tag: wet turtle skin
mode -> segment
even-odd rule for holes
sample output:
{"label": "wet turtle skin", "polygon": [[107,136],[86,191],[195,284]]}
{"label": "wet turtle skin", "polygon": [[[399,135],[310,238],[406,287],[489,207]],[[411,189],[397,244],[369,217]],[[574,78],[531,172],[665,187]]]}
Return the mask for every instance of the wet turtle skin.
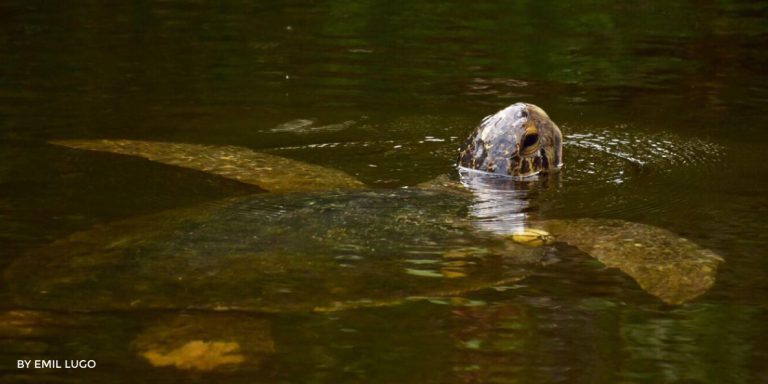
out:
{"label": "wet turtle skin", "polygon": [[557,126],[542,109],[532,104],[517,103],[485,118],[459,149],[457,165],[464,168],[500,175],[519,177],[526,177],[559,169],[562,165],[562,134]]}

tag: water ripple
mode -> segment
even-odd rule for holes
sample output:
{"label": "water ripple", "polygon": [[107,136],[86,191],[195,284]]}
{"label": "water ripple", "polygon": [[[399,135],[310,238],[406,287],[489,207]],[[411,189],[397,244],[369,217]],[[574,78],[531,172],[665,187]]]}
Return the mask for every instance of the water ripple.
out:
{"label": "water ripple", "polygon": [[726,168],[724,147],[699,137],[683,137],[668,133],[650,133],[639,130],[629,131],[627,126],[620,125],[616,127],[588,131],[584,129],[572,130],[566,135],[564,153],[565,166],[560,176],[560,190],[556,193],[567,197],[568,205],[560,201],[550,203],[548,207],[554,211],[565,212],[578,216],[602,216],[625,217],[654,215],[688,199],[694,185]]}
{"label": "water ripple", "polygon": [[566,164],[576,164],[569,167],[568,178],[595,181],[595,179],[619,184],[625,182],[634,175],[652,173],[664,173],[684,169],[699,172],[704,171],[713,165],[713,160],[723,157],[723,147],[700,138],[684,138],[667,133],[658,133],[650,134],[638,132],[602,129],[594,132],[576,132],[568,134],[565,139]]}

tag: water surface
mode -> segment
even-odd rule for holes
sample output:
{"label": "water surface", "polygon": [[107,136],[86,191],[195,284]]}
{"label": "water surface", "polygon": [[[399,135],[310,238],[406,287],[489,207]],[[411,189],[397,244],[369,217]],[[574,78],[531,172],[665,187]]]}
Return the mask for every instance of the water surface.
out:
{"label": "water surface", "polygon": [[[0,268],[41,246],[95,225],[261,191],[233,181],[120,156],[70,150],[46,144],[53,139],[123,138],[242,146],[345,171],[375,189],[398,189],[452,173],[456,147],[483,117],[519,100],[543,107],[565,133],[564,168],[558,178],[512,208],[544,218],[592,217],[629,220],[664,227],[719,253],[725,260],[712,291],[683,306],[667,306],[641,290],[631,278],[563,249],[552,262],[519,284],[436,300],[324,314],[264,314],[162,311],[22,312],[4,285],[0,293],[0,371],[3,381],[124,381],[175,382],[181,379],[239,382],[632,382],[762,382],[768,380],[765,320],[768,311],[766,273],[768,169],[765,160],[768,92],[768,8],[763,4],[737,1],[622,4],[583,1],[561,4],[534,2],[476,4],[417,1],[402,3],[363,1],[229,3],[140,2],[128,4],[73,4],[12,0],[0,6]],[[141,354],[161,335],[173,335],[173,329],[196,329],[188,322],[251,341],[242,352],[256,357],[209,372],[154,366]],[[22,358],[95,359],[99,368],[90,371],[16,370],[15,361]]]}

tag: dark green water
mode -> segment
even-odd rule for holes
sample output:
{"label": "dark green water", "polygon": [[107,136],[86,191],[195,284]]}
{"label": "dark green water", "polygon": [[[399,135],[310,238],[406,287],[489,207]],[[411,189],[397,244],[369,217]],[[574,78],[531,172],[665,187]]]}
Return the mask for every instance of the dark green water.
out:
{"label": "dark green water", "polygon": [[[117,138],[237,145],[347,171],[373,188],[400,188],[452,172],[456,146],[483,117],[519,100],[542,106],[565,133],[565,167],[558,182],[536,199],[531,208],[544,218],[596,217],[629,220],[664,227],[720,254],[725,260],[713,289],[682,306],[666,306],[623,274],[564,254],[511,289],[473,292],[453,301],[423,302],[326,314],[261,314],[162,311],[22,312],[4,286],[0,292],[0,382],[489,382],[512,383],[739,383],[768,381],[767,315],[768,171],[764,156],[768,146],[768,6],[749,2],[666,2],[619,5],[607,2],[446,3],[442,2],[200,3],[169,2],[116,4],[11,1],[0,5],[0,264],[4,268],[37,247],[98,224],[258,191],[220,178],[125,157],[69,150],[45,144],[52,139]],[[152,367],[140,354],[144,341],[185,327],[182,315],[225,337],[240,337],[247,360],[209,372]],[[17,370],[16,359],[94,359],[99,366],[92,370]]]}

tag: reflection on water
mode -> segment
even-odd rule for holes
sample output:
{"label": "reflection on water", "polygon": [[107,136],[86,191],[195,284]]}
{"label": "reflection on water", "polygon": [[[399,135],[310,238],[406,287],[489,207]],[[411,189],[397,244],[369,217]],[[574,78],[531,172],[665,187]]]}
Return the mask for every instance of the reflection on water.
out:
{"label": "reflection on water", "polygon": [[[768,347],[763,319],[767,313],[763,254],[768,241],[765,215],[768,169],[764,160],[768,97],[766,4],[742,1],[615,4],[585,2],[409,3],[324,1],[311,4],[265,2],[245,4],[161,2],[72,4],[11,0],[0,5],[0,265],[3,269],[51,243],[92,227],[118,222],[185,206],[200,215],[197,205],[236,195],[259,193],[258,189],[205,174],[102,153],[73,151],[45,144],[50,140],[111,138],[239,146],[338,170],[386,193],[452,173],[456,147],[482,117],[518,100],[541,105],[565,133],[564,167],[557,181],[520,192],[482,194],[449,217],[472,215],[490,231],[512,229],[525,214],[541,220],[592,217],[637,222],[664,228],[724,257],[714,288],[688,304],[668,307],[642,290],[636,281],[563,244],[541,257],[544,267],[527,269],[528,279],[448,298],[407,302],[397,306],[315,314],[252,314],[146,310],[74,312],[19,308],[5,278],[0,288],[0,374],[8,382],[176,382],[180,381],[279,382],[766,382]],[[476,239],[439,256],[439,267],[404,260],[438,260],[437,255],[400,255],[396,278],[378,280],[386,292],[395,292],[398,279],[460,280],[467,267],[454,264],[489,239]],[[74,372],[14,369],[13,361],[23,359],[96,359],[99,368]],[[118,260],[141,272],[142,253]],[[281,237],[285,244],[297,243],[299,227]],[[180,369],[227,361],[211,371]],[[229,265],[229,271],[256,269],[255,264]],[[433,246],[439,248],[453,240],[445,232]],[[423,209],[436,203],[427,198],[410,208]],[[106,284],[121,276],[105,267]],[[343,288],[342,279],[327,279],[327,286]],[[170,363],[157,368],[144,356],[150,352],[157,362]],[[49,266],[37,265],[33,270],[49,273]],[[348,257],[332,265],[356,262]],[[89,268],[88,262],[66,268]]]}
{"label": "reflection on water", "polygon": [[482,230],[500,235],[507,235],[523,231],[530,220],[528,216],[531,204],[535,204],[534,188],[553,178],[557,178],[557,174],[531,178],[527,180],[519,180],[503,176],[491,175],[469,169],[459,168],[461,184],[472,192],[473,201],[470,206],[470,211],[474,224]]}

